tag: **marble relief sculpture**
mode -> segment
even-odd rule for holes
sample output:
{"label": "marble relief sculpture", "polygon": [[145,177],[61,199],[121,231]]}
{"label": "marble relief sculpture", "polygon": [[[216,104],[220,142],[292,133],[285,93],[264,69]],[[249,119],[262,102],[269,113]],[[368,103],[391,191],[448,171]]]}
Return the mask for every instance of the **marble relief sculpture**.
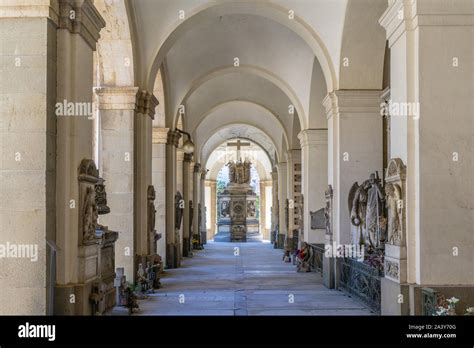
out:
{"label": "marble relief sculpture", "polygon": [[387,242],[394,245],[400,245],[402,237],[402,210],[403,206],[399,203],[402,202],[401,197],[401,187],[397,184],[389,183],[385,185],[386,199],[386,203],[388,211],[387,232]]}
{"label": "marble relief sculpture", "polygon": [[84,201],[83,222],[83,241],[91,241],[95,239],[95,234],[98,223],[97,224],[98,212],[95,197],[95,190],[91,187],[87,187]]}
{"label": "marble relief sculpture", "polygon": [[385,240],[385,228],[384,207],[385,195],[377,172],[370,175],[369,179],[363,182],[360,187],[356,181],[350,190],[348,201],[351,222],[355,229],[352,234],[352,243],[364,245],[371,250],[382,248]]}

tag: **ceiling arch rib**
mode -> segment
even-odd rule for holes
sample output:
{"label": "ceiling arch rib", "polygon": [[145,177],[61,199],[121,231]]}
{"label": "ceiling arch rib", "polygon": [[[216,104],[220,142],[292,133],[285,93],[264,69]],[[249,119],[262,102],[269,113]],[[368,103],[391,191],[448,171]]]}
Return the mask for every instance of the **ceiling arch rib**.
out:
{"label": "ceiling arch rib", "polygon": [[201,153],[205,144],[211,136],[222,128],[229,125],[238,124],[246,125],[250,131],[252,129],[266,130],[264,132],[274,145],[279,159],[282,152],[278,149],[288,148],[288,135],[283,126],[273,114],[266,108],[258,104],[244,101],[231,101],[219,105],[208,111],[197,126],[192,134],[196,144],[196,153],[202,161]]}
{"label": "ceiling arch rib", "polygon": [[287,95],[291,96],[301,118],[301,124],[305,125],[305,116],[308,112],[309,104],[309,95],[314,55],[304,42],[290,30],[271,20],[265,19],[252,15],[227,15],[196,26],[194,30],[187,33],[177,42],[169,52],[166,58],[170,80],[168,91],[171,105],[170,115],[176,114],[179,106],[182,102],[188,91],[195,83],[210,73],[227,68],[241,68],[248,67],[261,75],[265,75],[275,83],[288,91]]}
{"label": "ceiling arch rib", "polygon": [[290,114],[288,106],[291,102],[284,92],[271,82],[259,76],[249,72],[245,73],[237,71],[228,71],[227,73],[216,76],[212,79],[207,80],[191,93],[184,103],[186,112],[187,130],[193,132],[210,111],[222,104],[234,101],[239,101],[257,104],[265,108],[276,117],[277,120],[289,135],[293,132],[295,121],[299,130],[299,120],[297,112]]}
{"label": "ceiling arch rib", "polygon": [[[302,39],[318,59],[324,72],[328,92],[337,89],[337,76],[338,70],[333,68],[338,65],[338,50],[344,17],[345,8],[347,0],[338,0],[313,3],[304,0],[297,3],[289,0],[258,2],[225,2],[219,3],[202,0],[191,1],[187,0],[163,1],[134,0],[129,6],[130,17],[135,18],[136,37],[141,37],[142,55],[136,60],[140,62],[139,83],[152,91],[154,77],[170,49],[179,38],[197,24],[214,18],[230,14],[251,14],[272,20],[283,26],[287,27]],[[329,20],[336,27],[335,34],[323,29]],[[311,5],[314,11],[304,11],[305,4]],[[295,18],[289,18],[289,10],[294,10]],[[183,13],[185,20],[178,16]],[[324,44],[328,42],[328,47]]]}

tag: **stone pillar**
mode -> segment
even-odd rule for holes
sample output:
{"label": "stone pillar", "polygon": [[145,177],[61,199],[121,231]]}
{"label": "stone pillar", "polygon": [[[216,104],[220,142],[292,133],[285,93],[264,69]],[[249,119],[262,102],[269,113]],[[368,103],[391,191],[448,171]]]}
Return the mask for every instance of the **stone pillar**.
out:
{"label": "stone pillar", "polygon": [[206,244],[207,242],[206,216],[205,193],[205,179],[207,172],[206,168],[201,171],[200,182],[200,192],[201,214],[201,222],[200,228],[201,226],[201,231],[200,240],[202,245]]}
{"label": "stone pillar", "polygon": [[167,268],[175,268],[179,267],[179,258],[180,252],[177,250],[178,240],[176,240],[175,217],[176,217],[175,210],[176,178],[176,152],[181,135],[178,131],[170,130],[168,134],[166,150],[166,226],[166,244],[167,248],[166,253],[167,254],[166,263]]}
{"label": "stone pillar", "polygon": [[474,277],[472,271],[472,250],[474,243],[472,228],[472,213],[474,204],[473,181],[473,140],[472,136],[473,122],[472,111],[474,107],[473,103],[472,63],[474,59],[472,47],[473,19],[472,1],[435,1],[419,0],[415,2],[393,0],[379,21],[386,30],[390,49],[391,98],[390,119],[391,138],[390,151],[392,158],[400,158],[406,165],[407,282],[426,286],[445,285],[472,286]]}
{"label": "stone pillar", "polygon": [[279,223],[279,201],[278,176],[278,171],[274,168],[272,172],[271,171],[272,181],[272,212],[271,231],[271,235],[270,239],[273,244],[275,241],[275,237],[274,232],[276,228],[276,227]]}
{"label": "stone pillar", "polygon": [[324,243],[324,235],[310,235],[311,227],[311,211],[315,212],[325,206],[325,191],[327,187],[328,179],[328,146],[327,129],[307,129],[300,132],[298,136],[301,144],[302,180],[302,193],[304,197],[303,217],[304,223],[304,240],[310,243]]}
{"label": "stone pillar", "polygon": [[[332,240],[337,244],[350,244],[352,240],[351,235],[350,216],[347,203],[350,189],[355,182],[362,182],[368,178],[370,174],[378,171],[380,177],[383,176],[382,168],[383,164],[383,124],[380,112],[380,91],[349,90],[330,92],[323,101],[328,117],[328,180],[333,189],[333,229]],[[335,286],[338,287],[338,270],[336,261],[335,274]]]}
{"label": "stone pillar", "polygon": [[211,206],[207,208],[210,209],[210,228],[209,239],[213,239],[216,232],[217,210],[217,181],[215,180],[208,180],[210,188],[210,204]]}
{"label": "stone pillar", "polygon": [[382,136],[383,132],[382,118],[380,112],[380,91],[348,90],[346,91],[335,91],[326,96],[323,102],[328,116],[328,180],[333,189],[333,232],[335,243],[346,244],[351,243],[350,220],[347,202],[349,191],[354,182],[362,182],[368,178],[371,173],[378,171],[381,178],[383,174],[382,168],[383,154]]}
{"label": "stone pillar", "polygon": [[277,238],[277,245],[279,248],[283,248],[287,233],[288,230],[286,224],[286,200],[288,199],[287,194],[287,162],[281,162],[277,164],[278,168],[278,192],[279,214],[278,212],[279,220],[279,232]]}
{"label": "stone pillar", "polygon": [[268,239],[268,236],[266,235],[265,226],[265,199],[266,201],[265,192],[265,183],[262,181],[260,181],[259,186],[260,194],[259,201],[260,209],[259,207],[260,213],[260,220],[259,222],[260,226],[259,228],[262,235],[262,239]]}
{"label": "stone pillar", "polygon": [[155,227],[157,231],[161,236],[157,243],[157,251],[164,261],[166,258],[166,148],[168,129],[169,128],[153,127],[152,140],[152,183],[155,188],[156,192],[155,207],[156,205],[156,220]]}
{"label": "stone pillar", "polygon": [[[92,279],[90,269],[79,265],[86,255],[81,254],[85,249],[80,246],[78,229],[84,213],[80,211],[81,205],[77,179],[78,169],[83,160],[92,158],[93,128],[92,101],[93,73],[93,52],[96,48],[99,32],[106,24],[91,1],[78,2],[72,1],[60,1],[59,15],[59,27],[57,33],[57,104],[69,105],[61,110],[57,108],[55,113],[64,115],[57,118],[56,159],[56,243],[58,247],[55,298],[55,313],[76,315],[92,313],[88,297],[92,290]],[[68,299],[74,293],[77,302],[72,305]],[[70,104],[75,106],[74,114],[68,114]],[[76,202],[74,208],[71,208],[71,201]],[[48,42],[48,46],[54,43],[54,39]],[[83,107],[90,106],[86,112]],[[71,10],[76,16],[71,17]]]}
{"label": "stone pillar", "polygon": [[301,150],[297,149],[292,150],[287,152],[287,197],[289,201],[288,204],[288,229],[286,235],[286,247],[291,250],[298,247],[293,244],[293,239],[294,231],[298,230],[299,226],[297,222],[297,209],[299,209],[299,204],[301,193]]}
{"label": "stone pillar", "polygon": [[106,225],[111,229],[119,232],[119,238],[115,245],[115,258],[116,266],[124,268],[127,279],[133,279],[134,231],[133,221],[134,217],[133,195],[134,151],[134,137],[133,130],[137,87],[100,87],[95,90],[97,97],[100,121],[100,157],[99,170],[107,186],[107,201],[111,210],[109,214],[100,216],[100,223]]}
{"label": "stone pillar", "polygon": [[195,163],[193,170],[193,227],[193,234],[192,239],[200,241],[199,230],[198,210],[200,199],[200,179],[201,167],[200,163]]}
{"label": "stone pillar", "polygon": [[[182,148],[178,147],[177,152],[177,162],[176,166],[177,170],[176,176],[177,180],[177,186],[176,191],[179,191],[183,197],[184,185],[184,171],[183,173],[184,165],[184,152]],[[183,223],[181,223],[177,235],[180,246],[184,245],[183,244]],[[179,249],[180,257],[184,256],[183,255],[183,249],[181,246]]]}
{"label": "stone pillar", "polygon": [[[2,69],[0,81],[1,118],[0,127],[0,156],[1,160],[0,175],[1,188],[0,213],[0,244],[11,243],[36,245],[38,249],[38,262],[32,262],[28,259],[16,259],[2,258],[0,309],[0,315],[39,315],[52,314],[53,293],[51,292],[55,282],[55,274],[50,274],[49,264],[56,262],[47,249],[46,240],[55,242],[56,228],[55,184],[56,178],[56,117],[55,113],[57,56],[56,41],[59,11],[57,2],[48,2],[22,7],[12,2],[3,1],[0,5],[0,57],[2,61]],[[76,165],[76,178],[79,161]],[[77,200],[77,196],[68,198]]]}
{"label": "stone pillar", "polygon": [[[148,218],[147,214],[148,200],[148,186],[152,184],[152,125],[158,100],[150,93],[144,90],[140,90],[137,94],[136,100],[134,130],[135,130],[134,163],[134,250],[134,255],[139,256],[144,256],[148,254],[148,229],[147,224]],[[138,268],[136,264],[134,270],[135,274]]]}
{"label": "stone pillar", "polygon": [[189,257],[192,249],[192,245],[191,244],[192,238],[190,230],[190,209],[189,202],[192,197],[190,191],[190,187],[192,184],[191,163],[193,154],[184,154],[183,163],[183,197],[184,201],[183,222],[183,256]]}

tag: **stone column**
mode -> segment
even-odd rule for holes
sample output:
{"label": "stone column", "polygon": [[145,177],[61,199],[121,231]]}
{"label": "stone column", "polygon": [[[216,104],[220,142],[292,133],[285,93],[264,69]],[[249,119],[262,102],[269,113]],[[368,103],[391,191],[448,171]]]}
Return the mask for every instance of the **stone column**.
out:
{"label": "stone column", "polygon": [[275,238],[274,233],[276,227],[279,223],[279,201],[278,176],[278,171],[274,168],[272,172],[271,171],[272,181],[272,212],[271,231],[271,235],[270,239],[272,243],[275,242]]}
{"label": "stone column", "polygon": [[329,94],[323,101],[328,117],[328,180],[334,191],[333,200],[333,229],[334,239],[337,243],[346,244],[351,243],[350,220],[347,202],[349,191],[354,182],[361,182],[368,179],[370,174],[378,170],[380,178],[383,176],[382,165],[383,157],[382,134],[383,136],[382,119],[380,112],[380,91],[349,90],[345,91],[336,91]]}
{"label": "stone column", "polygon": [[[148,229],[147,224],[148,218],[147,214],[148,200],[148,186],[152,184],[152,122],[154,118],[156,106],[158,105],[158,101],[154,95],[144,90],[140,90],[137,94],[136,100],[134,130],[135,130],[134,163],[134,244],[135,248],[134,255],[139,256],[144,256],[148,254]],[[135,274],[138,268],[136,264],[134,270]]]}
{"label": "stone column", "polygon": [[167,254],[166,263],[167,268],[175,268],[179,267],[179,258],[180,252],[177,250],[179,241],[176,239],[175,218],[175,205],[176,183],[176,152],[181,135],[178,131],[170,130],[168,134],[166,150],[166,164],[167,168],[166,173],[166,244],[167,248],[166,253]]}
{"label": "stone column", "polygon": [[207,237],[206,220],[206,216],[205,193],[205,179],[207,172],[206,168],[201,171],[200,184],[200,192],[201,214],[201,233],[200,237],[201,243],[203,245],[207,243]]}
{"label": "stone column", "polygon": [[200,163],[195,163],[193,170],[193,235],[191,239],[200,240],[199,231],[198,209],[199,205],[198,204],[200,200],[200,179],[201,167]]}
{"label": "stone column", "polygon": [[288,230],[286,224],[286,200],[288,199],[287,194],[287,162],[281,162],[277,164],[278,168],[278,192],[279,214],[278,212],[279,220],[279,232],[277,238],[277,245],[279,248],[283,248],[287,233]]}
{"label": "stone column", "polygon": [[265,203],[266,199],[265,194],[265,182],[261,181],[260,181],[259,185],[260,193],[259,201],[260,209],[260,222],[259,220],[260,226],[260,233],[262,234],[262,238],[264,239],[268,239],[268,236],[266,235],[265,224]]}
{"label": "stone column", "polygon": [[108,205],[111,209],[110,213],[100,217],[100,223],[107,226],[112,230],[120,232],[115,247],[115,262],[117,267],[123,267],[128,280],[133,279],[134,231],[133,221],[134,217],[133,195],[134,151],[134,136],[133,131],[136,97],[139,88],[133,87],[102,87],[95,90],[97,97],[101,129],[100,130],[100,157],[99,170],[106,183]]}
{"label": "stone column", "polygon": [[156,218],[155,227],[158,233],[161,233],[161,237],[157,243],[157,251],[164,261],[166,258],[166,149],[167,137],[169,129],[160,127],[153,127],[152,140],[152,183],[155,188],[156,192],[155,207],[156,205]]}
{"label": "stone column", "polygon": [[56,124],[55,105],[57,101],[56,92],[57,55],[56,42],[59,11],[57,2],[38,3],[20,7],[13,2],[2,1],[0,5],[0,57],[2,61],[2,69],[0,81],[1,118],[0,127],[0,185],[1,189],[0,212],[0,243],[13,242],[20,244],[34,245],[38,247],[38,262],[32,262],[28,259],[2,258],[0,309],[0,315],[39,315],[52,314],[53,293],[51,291],[55,282],[55,275],[50,273],[49,265],[52,260],[45,241],[55,241],[56,229],[55,183],[56,179]]}
{"label": "stone column", "polygon": [[[177,152],[177,162],[176,166],[177,170],[176,176],[177,184],[176,191],[179,191],[183,197],[184,186],[184,182],[183,178],[184,174],[183,170],[184,168],[184,152],[182,148],[178,147]],[[183,244],[183,222],[182,222],[179,228],[177,236],[178,236],[178,239],[180,246],[184,245]],[[180,257],[184,256],[183,255],[183,252],[182,247],[179,248]]]}
{"label": "stone column", "polygon": [[[91,310],[88,298],[92,290],[93,271],[82,262],[95,259],[93,255],[83,255],[84,250],[97,250],[93,248],[83,248],[77,237],[82,233],[78,230],[85,213],[79,210],[84,202],[80,202],[79,187],[77,180],[79,167],[83,160],[92,159],[93,127],[92,103],[93,71],[93,52],[96,48],[99,32],[106,24],[91,1],[60,1],[59,15],[59,26],[57,34],[57,104],[68,104],[61,111],[57,107],[56,112],[63,115],[57,119],[56,158],[56,243],[58,247],[55,298],[55,314],[90,314]],[[71,304],[69,300],[73,293],[77,302]],[[70,105],[75,106],[73,114],[68,113]],[[48,45],[54,44],[54,40],[49,40]],[[71,201],[75,202],[74,208],[71,208]],[[87,104],[89,110],[83,110]]]}
{"label": "stone column", "polygon": [[[473,284],[472,261],[472,250],[474,243],[472,228],[472,213],[474,204],[473,181],[473,119],[472,115],[473,103],[472,63],[474,59],[472,47],[473,21],[472,1],[435,1],[419,0],[415,2],[393,0],[379,21],[386,30],[390,49],[391,99],[390,118],[391,138],[390,151],[392,158],[400,158],[406,166],[407,282],[426,286],[449,285],[468,286]],[[415,305],[412,301],[410,305],[413,314]]]}
{"label": "stone column", "polygon": [[207,208],[210,209],[210,230],[209,239],[213,239],[216,232],[217,210],[217,181],[215,180],[209,180],[210,192],[210,202],[211,206]]}
{"label": "stone column", "polygon": [[303,209],[304,223],[304,240],[311,243],[324,243],[324,235],[310,235],[311,227],[311,218],[310,213],[325,207],[325,191],[327,187],[328,179],[328,146],[327,129],[307,129],[300,132],[298,136],[301,144],[302,182],[302,193],[304,197],[304,205]]}
{"label": "stone column", "polygon": [[187,257],[191,256],[190,253],[192,248],[191,243],[192,238],[190,230],[190,211],[189,202],[192,197],[191,195],[190,188],[192,184],[191,163],[193,154],[184,154],[183,163],[183,197],[184,201],[183,222],[183,256]]}
{"label": "stone column", "polygon": [[288,206],[288,230],[286,234],[286,241],[285,243],[288,249],[292,250],[292,249],[298,247],[293,245],[293,238],[294,230],[297,230],[299,226],[295,221],[296,211],[299,207],[298,203],[300,199],[301,191],[301,187],[300,182],[297,182],[296,178],[298,175],[301,176],[301,150],[297,149],[294,149],[287,152],[287,197],[289,201]]}

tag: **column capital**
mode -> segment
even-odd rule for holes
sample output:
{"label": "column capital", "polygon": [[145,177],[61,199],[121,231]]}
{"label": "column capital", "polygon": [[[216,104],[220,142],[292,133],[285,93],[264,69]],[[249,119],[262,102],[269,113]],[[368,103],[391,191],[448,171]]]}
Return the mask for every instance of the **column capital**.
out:
{"label": "column capital", "polygon": [[201,169],[201,164],[199,163],[195,163],[194,166],[193,171],[195,174],[199,174]]}
{"label": "column capital", "polygon": [[193,154],[191,153],[184,153],[183,161],[188,163],[192,162],[193,156]]}
{"label": "column capital", "polygon": [[155,127],[153,127],[152,130],[152,143],[155,144],[167,144],[167,141],[169,128]]}
{"label": "column capital", "polygon": [[271,173],[271,176],[273,180],[277,180],[278,178],[278,174],[277,170],[273,170]]}
{"label": "column capital", "polygon": [[171,145],[175,147],[178,147],[179,145],[179,140],[182,134],[177,131],[173,130],[169,130],[167,134],[167,145]]}
{"label": "column capital", "polygon": [[309,146],[327,145],[328,141],[328,129],[306,129],[302,131],[298,134],[298,138],[300,141],[301,148]]}
{"label": "column capital", "polygon": [[94,91],[98,99],[98,106],[99,110],[134,110],[136,101],[136,95],[138,91],[138,87],[95,87]]}
{"label": "column capital", "polygon": [[66,29],[72,33],[81,35],[88,45],[95,51],[97,42],[100,37],[100,30],[106,26],[106,22],[95,7],[91,0],[59,0],[59,21],[58,25],[59,29]]}
{"label": "column capital", "polygon": [[147,115],[153,119],[155,114],[155,109],[156,107],[159,103],[158,99],[151,93],[145,90],[141,90],[137,92],[136,96],[136,100],[135,111],[138,113],[142,114]]}
{"label": "column capital", "polygon": [[8,1],[6,2],[4,1],[0,3],[0,18],[47,18],[51,19],[53,23],[57,26],[59,23],[59,4],[57,0],[37,0],[33,3],[30,1]]}
{"label": "column capital", "polygon": [[380,96],[382,91],[378,90],[337,90],[327,94],[323,101],[323,105],[326,111],[328,120],[329,119],[340,113],[361,114],[365,115],[375,113],[380,115],[381,105],[380,107],[381,100]]}

